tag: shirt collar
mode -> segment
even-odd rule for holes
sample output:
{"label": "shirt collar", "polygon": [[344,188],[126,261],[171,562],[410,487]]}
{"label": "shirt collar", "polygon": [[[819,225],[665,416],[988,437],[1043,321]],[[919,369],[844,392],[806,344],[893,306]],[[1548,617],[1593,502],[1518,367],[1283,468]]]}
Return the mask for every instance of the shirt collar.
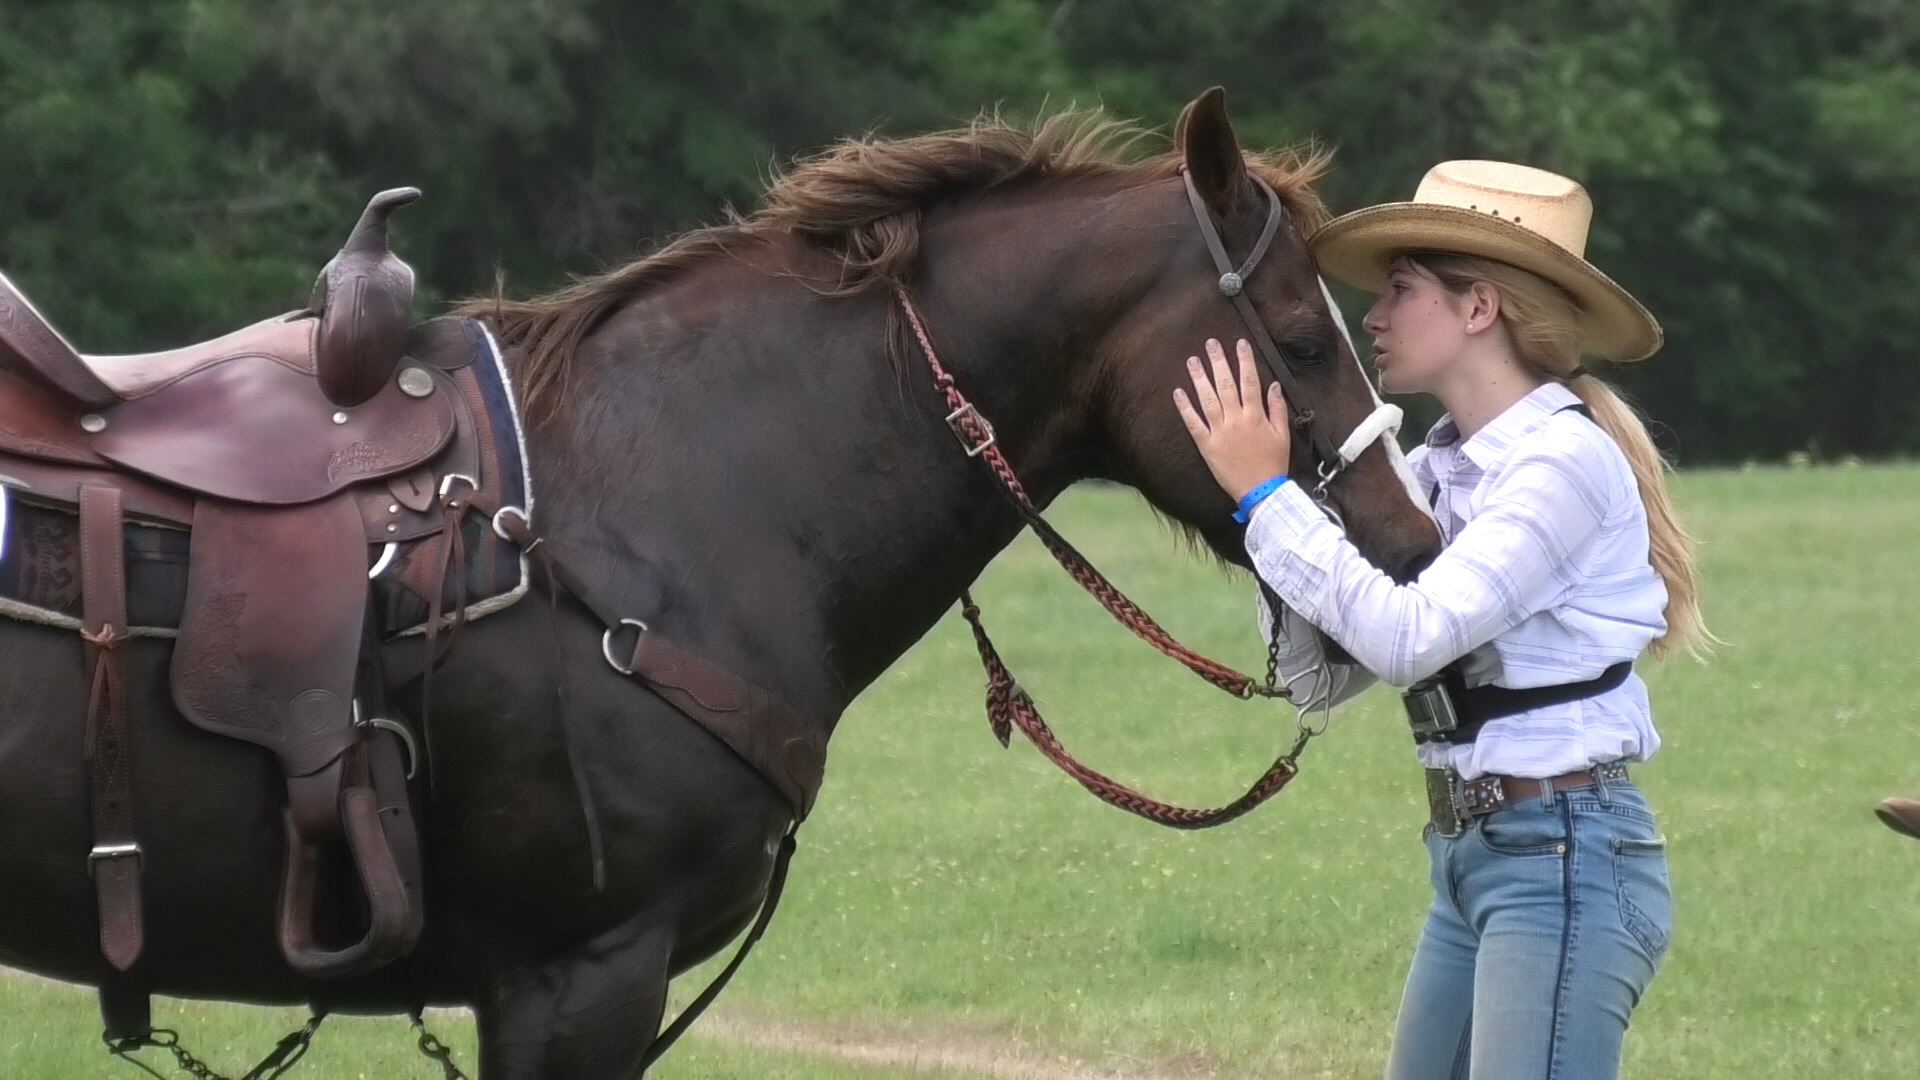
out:
{"label": "shirt collar", "polygon": [[1458,444],[1461,452],[1483,470],[1503,458],[1517,442],[1545,422],[1546,418],[1569,406],[1580,404],[1580,400],[1565,384],[1547,381],[1497,416],[1473,436],[1461,444],[1459,430],[1451,416],[1444,416],[1431,429],[1426,440],[1428,445],[1436,447]]}

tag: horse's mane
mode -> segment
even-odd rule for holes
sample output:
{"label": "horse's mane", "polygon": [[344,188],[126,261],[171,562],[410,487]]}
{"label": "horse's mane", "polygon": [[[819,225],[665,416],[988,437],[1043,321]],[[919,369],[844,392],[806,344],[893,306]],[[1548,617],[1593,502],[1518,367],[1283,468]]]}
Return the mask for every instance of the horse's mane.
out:
{"label": "horse's mane", "polygon": [[[744,242],[796,238],[838,258],[840,276],[822,292],[845,296],[898,282],[918,257],[921,212],[937,204],[972,193],[1027,184],[1097,179],[1149,180],[1173,174],[1181,162],[1176,150],[1142,156],[1138,146],[1159,136],[1131,122],[1111,118],[1098,110],[1065,110],[1021,128],[986,114],[965,127],[909,137],[848,139],[798,161],[769,183],[761,208],[744,215],[729,210],[724,223],[684,233],[650,255],[601,274],[580,278],[544,296],[513,301],[500,294],[471,298],[456,306],[455,313],[489,320],[502,345],[514,351],[524,407],[531,418],[550,415],[564,399],[569,360],[582,339],[625,302]],[[1328,215],[1312,189],[1332,155],[1310,144],[1246,156],[1249,167],[1279,193],[1302,232],[1312,232]]]}

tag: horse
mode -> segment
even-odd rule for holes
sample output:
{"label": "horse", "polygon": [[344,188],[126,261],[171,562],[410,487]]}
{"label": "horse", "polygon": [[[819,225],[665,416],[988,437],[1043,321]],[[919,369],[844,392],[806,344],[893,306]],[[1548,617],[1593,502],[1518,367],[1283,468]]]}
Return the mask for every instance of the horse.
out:
{"label": "horse", "polygon": [[[508,352],[527,418],[541,543],[608,604],[789,701],[824,744],[842,710],[921,637],[1024,526],[995,481],[955,439],[947,402],[919,362],[899,301],[904,294],[1036,506],[1087,479],[1127,484],[1226,563],[1246,565],[1239,526],[1181,426],[1170,397],[1201,341],[1245,334],[1214,269],[1195,207],[1231,252],[1248,253],[1276,214],[1280,225],[1245,292],[1284,359],[1294,419],[1316,437],[1295,440],[1294,474],[1330,476],[1323,493],[1367,559],[1405,581],[1438,552],[1439,538],[1376,442],[1334,476],[1323,456],[1373,413],[1377,401],[1320,284],[1303,237],[1326,216],[1312,189],[1327,160],[1315,151],[1244,152],[1217,90],[1186,106],[1170,151],[1141,155],[1138,126],[1072,110],[1023,127],[987,118],[945,133],[848,141],[796,163],[771,183],[759,210],[682,236],[650,256],[535,299],[475,298],[457,311],[486,321]],[[191,728],[166,699],[167,641],[138,638],[126,648],[149,933],[143,978],[166,995],[386,1014],[432,1005],[472,1008],[486,1080],[613,1080],[644,1072],[672,977],[722,949],[761,909],[794,805],[663,697],[622,677],[603,655],[605,626],[549,582],[529,599],[466,625],[433,678],[431,712],[421,717],[419,641],[387,644],[392,700],[424,723],[426,931],[407,960],[334,982],[296,976],[277,950],[274,917],[281,838],[281,778],[256,747]],[[88,869],[89,809],[78,727],[88,696],[77,636],[45,625],[0,622],[0,964],[93,986],[106,978]]]}

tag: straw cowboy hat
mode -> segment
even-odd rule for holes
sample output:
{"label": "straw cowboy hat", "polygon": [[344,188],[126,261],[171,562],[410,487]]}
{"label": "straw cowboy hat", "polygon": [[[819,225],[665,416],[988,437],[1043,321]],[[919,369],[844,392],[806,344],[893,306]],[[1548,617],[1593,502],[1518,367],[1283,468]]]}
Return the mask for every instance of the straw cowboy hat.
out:
{"label": "straw cowboy hat", "polygon": [[1401,253],[1442,252],[1489,258],[1527,270],[1564,288],[1578,302],[1583,350],[1617,362],[1644,361],[1660,349],[1664,334],[1652,314],[1623,288],[1583,258],[1593,209],[1587,190],[1571,179],[1539,169],[1495,161],[1455,160],[1436,165],[1424,176],[1412,201],[1373,206],[1336,218],[1314,234],[1310,245],[1324,275],[1373,293],[1386,290],[1388,263]]}

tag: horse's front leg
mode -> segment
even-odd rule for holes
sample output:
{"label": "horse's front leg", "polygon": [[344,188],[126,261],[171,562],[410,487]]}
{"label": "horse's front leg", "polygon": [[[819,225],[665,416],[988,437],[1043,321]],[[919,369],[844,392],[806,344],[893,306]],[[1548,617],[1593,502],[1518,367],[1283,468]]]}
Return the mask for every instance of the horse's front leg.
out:
{"label": "horse's front leg", "polygon": [[620,925],[573,950],[535,965],[501,967],[475,1005],[480,1047],[480,1080],[633,1080],[641,1075],[642,1058],[660,1028],[665,1004],[674,934],[667,918],[643,915]]}

